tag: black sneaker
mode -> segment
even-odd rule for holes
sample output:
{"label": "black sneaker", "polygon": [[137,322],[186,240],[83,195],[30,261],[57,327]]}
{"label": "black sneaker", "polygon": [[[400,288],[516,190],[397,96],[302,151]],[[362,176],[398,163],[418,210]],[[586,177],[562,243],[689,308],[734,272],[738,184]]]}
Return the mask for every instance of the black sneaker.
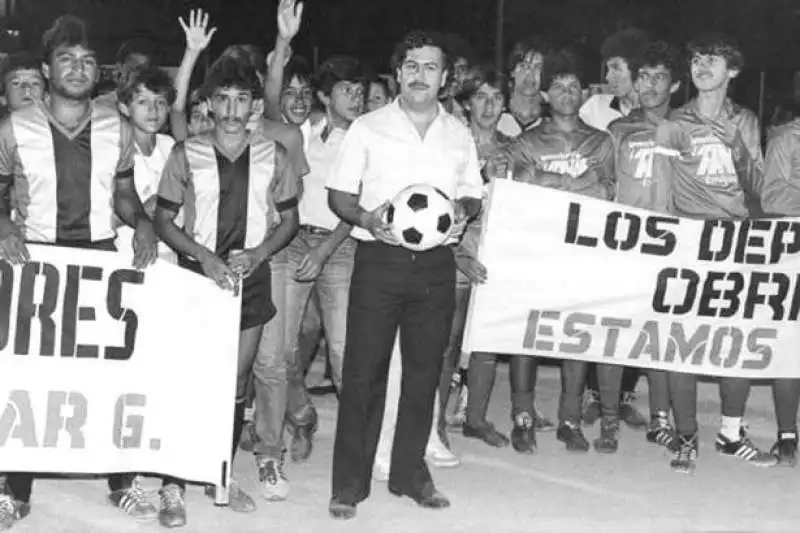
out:
{"label": "black sneaker", "polygon": [[668,451],[676,452],[678,447],[678,441],[675,429],[668,423],[664,422],[658,417],[653,417],[651,420],[650,426],[646,434],[646,438],[647,442],[665,447]]}
{"label": "black sneaker", "polygon": [[743,426],[740,430],[740,438],[736,441],[732,441],[722,434],[718,433],[716,438],[715,447],[718,452],[726,456],[739,458],[755,466],[764,467],[776,466],[778,458],[771,454],[762,451],[755,446],[750,440]]}
{"label": "black sneaker", "polygon": [[511,442],[514,450],[520,453],[533,454],[536,450],[537,446],[534,423],[534,419],[527,411],[516,415],[514,422],[514,426],[511,433]]}
{"label": "black sneaker", "polygon": [[556,431],[556,439],[566,444],[567,451],[578,452],[587,452],[590,447],[589,443],[583,434],[581,428],[569,422],[563,422]]}
{"label": "black sneaker", "polygon": [[778,439],[772,448],[771,454],[777,457],[778,465],[794,467],[797,462],[798,436],[797,431],[793,431],[789,432],[782,432],[778,434]]}
{"label": "black sneaker", "polygon": [[625,392],[622,396],[619,408],[619,418],[629,427],[633,429],[642,430],[648,427],[648,419],[638,411],[635,405],[636,395],[632,392]]}
{"label": "black sneaker", "polygon": [[618,449],[620,424],[618,419],[614,418],[609,418],[603,417],[601,424],[601,435],[593,441],[593,445],[596,452],[601,453],[615,453]]}
{"label": "black sneaker", "polygon": [[695,471],[695,462],[698,455],[698,446],[697,433],[690,435],[680,435],[677,439],[677,444],[674,458],[670,463],[671,468],[678,473],[691,474]]}
{"label": "black sneaker", "polygon": [[592,426],[597,420],[601,418],[602,414],[600,399],[598,392],[586,389],[583,398],[583,408],[582,421],[585,426]]}
{"label": "black sneaker", "polygon": [[26,502],[21,502],[13,499],[10,495],[0,494],[0,531],[9,530],[15,523],[15,522],[24,518],[30,513],[30,504]]}
{"label": "black sneaker", "polygon": [[160,507],[158,517],[159,523],[166,528],[173,528],[185,526],[187,522],[184,495],[184,489],[175,484],[168,484],[159,491],[160,497]]}
{"label": "black sneaker", "polygon": [[508,446],[509,442],[509,438],[501,433],[490,423],[486,422],[478,426],[471,426],[465,422],[462,426],[462,435],[467,438],[474,438],[479,439],[490,446],[500,448]]}
{"label": "black sneaker", "polygon": [[155,519],[158,515],[158,509],[150,502],[146,493],[139,487],[136,481],[131,487],[111,492],[108,496],[109,502],[136,520],[146,520]]}

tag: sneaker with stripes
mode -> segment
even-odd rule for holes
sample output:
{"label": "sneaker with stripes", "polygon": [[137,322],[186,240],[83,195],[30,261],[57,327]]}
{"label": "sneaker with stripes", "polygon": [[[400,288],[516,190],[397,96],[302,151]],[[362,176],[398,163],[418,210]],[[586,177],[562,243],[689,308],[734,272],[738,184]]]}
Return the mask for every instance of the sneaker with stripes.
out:
{"label": "sneaker with stripes", "polygon": [[677,435],[675,429],[664,419],[654,416],[651,420],[649,428],[646,434],[646,438],[647,442],[665,447],[669,451],[677,452],[678,444]]}
{"label": "sneaker with stripes", "polygon": [[149,499],[145,491],[141,489],[135,480],[133,485],[127,488],[111,492],[108,497],[110,503],[135,519],[140,520],[144,520],[155,519],[158,515],[158,510],[155,506]]}
{"label": "sneaker with stripes", "polygon": [[724,455],[732,457],[736,457],[756,466],[765,467],[775,466],[778,461],[777,457],[769,453],[760,450],[750,440],[744,427],[740,427],[740,438],[734,442],[721,433],[717,433],[715,447],[718,452]]}
{"label": "sneaker with stripes", "polygon": [[674,458],[670,463],[671,468],[678,473],[691,474],[695,471],[695,461],[698,455],[698,444],[697,433],[689,435],[681,435],[676,439],[675,454]]}

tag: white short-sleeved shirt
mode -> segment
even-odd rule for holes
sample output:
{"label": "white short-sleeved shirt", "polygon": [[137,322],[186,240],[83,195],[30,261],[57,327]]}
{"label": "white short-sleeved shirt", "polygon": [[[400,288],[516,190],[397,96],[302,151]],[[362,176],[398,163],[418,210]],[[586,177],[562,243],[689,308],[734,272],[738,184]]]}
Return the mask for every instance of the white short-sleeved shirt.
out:
{"label": "white short-sleeved shirt", "polygon": [[[154,199],[157,194],[162,172],[175,142],[172,137],[161,134],[156,134],[156,141],[153,151],[148,155],[143,154],[136,144],[134,156],[134,181],[136,190],[149,216],[153,216],[154,206]],[[132,245],[133,229],[127,226],[122,226],[117,229],[116,247],[121,251],[132,254]],[[158,245],[159,257],[173,263],[177,262],[177,257],[174,251],[161,241]],[[180,219],[176,221],[180,226]]]}
{"label": "white short-sleeved shirt", "polygon": [[596,94],[587,99],[580,108],[579,113],[581,120],[590,126],[603,131],[608,131],[608,125],[615,120],[628,115],[633,110],[623,108],[619,99],[611,94]]}
{"label": "white short-sleeved shirt", "polygon": [[[394,102],[361,117],[354,122],[345,135],[337,159],[328,175],[327,188],[360,196],[360,206],[370,212],[386,201],[391,201],[402,189],[415,184],[427,184],[438,188],[452,199],[468,197],[481,200],[483,188],[475,145],[467,127],[440,106],[438,115],[432,122],[423,140],[402,107],[399,98]],[[360,240],[375,240],[366,229],[355,227],[352,236]]]}
{"label": "white short-sleeved shirt", "polygon": [[305,136],[306,156],[310,169],[309,173],[303,178],[303,193],[299,205],[299,219],[301,225],[309,225],[331,230],[336,228],[341,220],[333,213],[328,204],[328,191],[326,184],[331,170],[336,162],[346,131],[339,128],[332,129],[324,139],[327,121],[323,120],[318,124],[309,127]]}

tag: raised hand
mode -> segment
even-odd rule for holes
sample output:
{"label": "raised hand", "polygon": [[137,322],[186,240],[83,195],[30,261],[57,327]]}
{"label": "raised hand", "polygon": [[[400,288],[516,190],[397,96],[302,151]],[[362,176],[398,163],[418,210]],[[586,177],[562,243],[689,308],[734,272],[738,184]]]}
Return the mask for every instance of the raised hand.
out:
{"label": "raised hand", "polygon": [[206,49],[217,29],[215,27],[208,31],[209,19],[209,14],[201,9],[190,10],[188,26],[181,16],[178,20],[185,34],[187,50],[199,53]]}
{"label": "raised hand", "polygon": [[278,7],[277,21],[279,36],[283,39],[289,41],[297,35],[301,24],[304,5],[303,2],[297,2],[297,0],[281,0]]}

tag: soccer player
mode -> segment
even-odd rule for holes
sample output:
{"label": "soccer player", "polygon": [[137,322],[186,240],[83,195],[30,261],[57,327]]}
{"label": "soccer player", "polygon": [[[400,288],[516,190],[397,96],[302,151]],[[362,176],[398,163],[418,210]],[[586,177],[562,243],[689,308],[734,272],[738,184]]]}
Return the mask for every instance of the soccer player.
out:
{"label": "soccer player", "polygon": [[[232,457],[242,432],[247,384],[264,326],[276,312],[272,301],[269,257],[285,246],[297,230],[297,180],[285,147],[257,132],[249,132],[247,128],[254,100],[262,91],[261,83],[254,68],[246,63],[224,56],[211,66],[205,86],[216,121],[215,130],[191,138],[175,146],[165,167],[159,187],[155,221],[161,238],[179,253],[179,265],[210,278],[224,289],[233,290],[241,278],[242,308],[240,326],[239,353]],[[184,484],[177,479],[164,479],[159,521],[168,528],[185,524]],[[253,500],[235,484],[231,484],[230,505],[233,511],[246,512],[256,509]],[[265,458],[255,451],[259,478],[262,482],[269,474]],[[180,208],[185,210],[184,230],[174,223]]]}
{"label": "soccer player", "polygon": [[587,124],[597,129],[606,130],[608,125],[614,120],[626,116],[639,106],[638,94],[633,83],[634,75],[638,68],[638,60],[641,53],[648,41],[648,36],[642,31],[636,28],[628,28],[609,37],[602,43],[601,54],[607,68],[606,79],[611,93],[605,94],[597,94],[588,98],[581,108],[580,117]]}
{"label": "soccer player", "polygon": [[[601,54],[607,68],[606,79],[610,89],[610,94],[597,94],[588,98],[581,108],[580,117],[587,124],[595,128],[606,131],[613,120],[626,116],[639,107],[639,96],[633,81],[639,65],[641,53],[648,41],[648,36],[642,31],[636,28],[628,28],[608,37],[601,46]],[[619,417],[630,427],[636,429],[646,429],[648,420],[635,408],[635,390],[640,373],[639,368],[627,367],[623,373]],[[583,423],[592,426],[602,415],[598,378],[595,365],[590,365],[587,374],[587,389],[584,396]]]}
{"label": "soccer player", "polygon": [[466,127],[441,107],[436,96],[446,83],[449,68],[441,37],[434,33],[412,32],[397,46],[392,63],[401,87],[398,100],[355,121],[348,131],[327,182],[330,208],[342,219],[355,226],[353,236],[361,241],[357,246],[348,307],[346,345],[333,460],[332,493],[329,509],[332,518],[347,519],[355,517],[357,504],[369,497],[370,479],[384,408],[386,384],[392,347],[399,328],[403,364],[402,387],[388,490],[396,496],[409,496],[422,507],[437,509],[449,506],[449,500],[435,488],[424,459],[425,449],[432,423],[434,400],[454,311],[455,265],[451,248],[442,245],[419,254],[401,247],[383,218],[391,199],[409,184],[424,183],[438,187],[453,200],[457,219],[450,236],[458,238],[467,220],[477,215],[480,208],[482,188],[475,147]]}
{"label": "soccer player", "polygon": [[[128,71],[120,78],[117,93],[120,110],[128,119],[133,131],[135,152],[134,157],[134,180],[137,192],[145,207],[145,211],[150,217],[154,216],[158,187],[162,172],[175,141],[169,136],[158,133],[166,122],[170,107],[175,99],[175,91],[172,80],[166,72],[156,67],[145,66]],[[118,231],[116,243],[118,250],[130,249],[130,229],[122,226]],[[162,241],[159,245],[159,257],[164,260],[177,265],[177,255]]]}
{"label": "soccer player", "polygon": [[[728,87],[744,66],[744,59],[740,49],[723,36],[711,35],[689,43],[691,79],[698,92],[697,98],[671,113],[668,121],[657,129],[658,151],[655,156],[656,171],[664,172],[670,184],[670,212],[685,218],[741,220],[760,213],[758,197],[763,179],[763,167],[758,120],[752,112],[732,102],[727,96]],[[742,422],[750,387],[748,378],[720,378],[722,421],[715,445],[718,452],[726,456],[737,457],[751,464],[764,467],[776,465],[776,458],[758,449],[749,439]],[[698,447],[697,432],[697,376],[688,373],[670,372],[668,378],[679,447],[671,466],[678,472],[690,473],[694,470]]]}
{"label": "soccer player", "polygon": [[33,104],[44,99],[45,83],[40,69],[41,60],[27,50],[12,53],[5,57],[0,65],[0,82],[2,82],[2,96],[0,96],[0,103],[11,112],[16,111]]}
{"label": "soccer player", "polygon": [[[99,75],[97,60],[82,19],[67,15],[59,18],[43,36],[44,61],[42,72],[49,85],[50,97],[47,103],[39,101],[14,112],[0,124],[0,198],[6,197],[5,191],[14,190],[17,221],[9,220],[9,206],[0,201],[0,258],[15,264],[25,263],[30,257],[26,243],[50,244],[59,246],[114,251],[114,234],[113,219],[115,214],[125,223],[135,228],[133,247],[135,268],[145,267],[155,260],[157,240],[150,220],[145,214],[134,185],[132,134],[129,127],[114,108],[92,105],[91,94]],[[9,473],[6,479],[7,485],[0,495],[0,529],[6,528],[29,513],[34,475],[27,473]],[[135,474],[111,474],[108,478],[109,502],[137,519],[155,517],[156,510],[135,482]]]}
{"label": "soccer player", "polygon": [[[614,190],[613,159],[613,146],[610,136],[583,123],[578,114],[582,100],[581,70],[574,55],[565,51],[550,53],[545,57],[541,79],[542,96],[550,105],[552,117],[522,135],[504,150],[512,166],[515,180],[603,199],[612,199]],[[581,406],[580,399],[586,376],[587,363],[574,360],[564,360],[561,368],[562,388],[559,409],[559,425],[556,436],[571,451],[588,451],[589,445],[581,430]],[[531,448],[535,447],[533,421],[530,411],[515,412],[515,431],[523,433]],[[536,378],[533,383],[526,383],[531,401]],[[535,367],[535,357],[526,357],[528,364]],[[614,429],[608,426],[604,431]]]}
{"label": "soccer player", "polygon": [[[476,147],[485,189],[491,179],[504,176],[491,171],[492,165],[488,164],[496,154],[513,140],[498,131],[497,125],[508,101],[508,82],[506,77],[490,65],[478,65],[470,69],[461,93],[457,97],[465,111]],[[454,251],[457,266],[456,279],[456,308],[448,347],[445,353],[445,370],[440,387],[440,394],[444,399],[449,384],[447,368],[454,366],[462,354],[462,342],[472,284],[483,284],[487,278],[486,268],[477,260],[477,251],[481,230],[480,217],[476,217],[467,227],[461,241]],[[463,436],[479,439],[491,446],[503,447],[508,445],[509,439],[495,428],[486,418],[496,373],[496,358],[495,354],[475,352],[469,355],[467,381],[470,391],[467,398],[465,420],[461,428]],[[516,442],[515,447],[525,447],[521,443]]]}
{"label": "soccer player", "polygon": [[[761,204],[764,212],[772,216],[800,217],[800,147],[797,142],[800,137],[800,119],[796,119],[777,128],[770,137],[767,147],[764,171],[764,181],[761,198]],[[776,379],[773,383],[773,394],[778,430],[777,442],[772,449],[772,453],[777,456],[780,466],[795,466],[798,446],[797,416],[800,399],[800,379]]]}
{"label": "soccer player", "polygon": [[549,45],[538,39],[531,39],[518,42],[514,47],[509,57],[509,69],[511,81],[511,93],[508,105],[508,112],[502,115],[498,124],[498,131],[508,137],[514,138],[538,125],[542,117],[542,98],[540,90],[542,65],[544,56],[549,50]]}
{"label": "soccer player", "polygon": [[[670,97],[679,89],[684,69],[677,51],[663,40],[648,44],[637,58],[638,67],[632,74],[637,101],[640,106],[625,117],[613,121],[608,128],[614,142],[616,186],[615,201],[620,203],[661,213],[669,213],[669,183],[661,176],[653,174],[653,158],[656,147],[655,133],[659,125],[665,121],[670,108]],[[619,365],[597,365],[597,373],[603,377],[598,381],[605,384],[599,394],[604,427],[612,426],[615,431],[603,431],[600,439],[594,441],[594,448],[599,452],[614,453],[618,446],[620,389],[623,377],[624,367]],[[646,435],[647,441],[671,448],[676,441],[674,429],[669,422],[670,402],[666,372],[651,369],[648,373],[651,422]]]}

